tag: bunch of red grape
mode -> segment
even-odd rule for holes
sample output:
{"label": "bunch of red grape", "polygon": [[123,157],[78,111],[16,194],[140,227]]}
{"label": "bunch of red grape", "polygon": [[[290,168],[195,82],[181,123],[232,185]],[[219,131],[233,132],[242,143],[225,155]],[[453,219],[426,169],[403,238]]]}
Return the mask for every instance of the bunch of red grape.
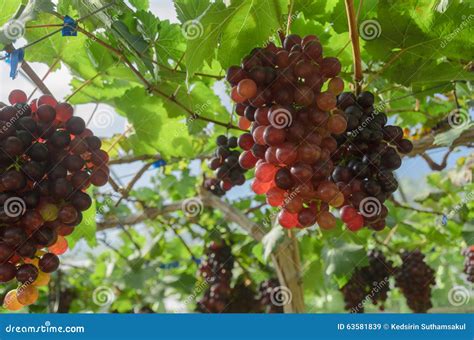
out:
{"label": "bunch of red grape", "polygon": [[342,220],[350,230],[357,231],[366,225],[377,231],[384,229],[388,210],[382,203],[398,188],[398,184],[392,172],[401,166],[401,158],[398,153],[409,153],[413,148],[412,142],[403,138],[403,131],[399,126],[386,125],[388,116],[374,108],[374,95],[369,92],[363,92],[356,98],[352,93],[344,92],[338,96],[338,109],[343,110],[347,121],[347,132],[337,137],[338,145],[337,153],[333,157],[333,161],[338,164],[332,173],[332,178],[345,197],[345,202],[340,212]]}
{"label": "bunch of red grape", "polygon": [[73,107],[67,103],[58,103],[52,96],[44,95],[27,104],[27,97],[23,91],[14,89],[9,96],[10,105],[0,109],[0,203],[2,207],[0,214],[0,283],[6,283],[16,278],[20,285],[18,289],[10,291],[4,299],[4,306],[10,310],[17,310],[36,301],[38,297],[37,286],[47,285],[52,272],[56,271],[59,265],[59,255],[67,250],[67,241],[64,237],[71,234],[82,219],[81,212],[86,210],[91,206],[92,200],[85,191],[90,185],[102,186],[107,183],[109,174],[107,153],[101,149],[101,140],[92,133],[81,118],[73,116]]}
{"label": "bunch of red grape", "polygon": [[384,309],[383,303],[387,300],[390,289],[389,278],[394,274],[395,270],[392,262],[386,259],[383,253],[379,250],[373,250],[368,255],[368,266],[363,267],[355,270],[348,283],[341,288],[346,303],[345,308],[353,313],[364,313],[364,301],[369,300],[375,305],[380,303],[379,307],[380,311]]}
{"label": "bunch of red grape", "polygon": [[232,271],[234,263],[234,258],[231,252],[231,247],[223,242],[212,242],[209,246],[206,253],[206,258],[201,264],[200,269],[200,273],[208,286],[201,300],[197,304],[197,311],[204,313],[221,313],[225,312],[231,300],[231,287]]}
{"label": "bunch of red grape", "polygon": [[230,190],[233,186],[245,184],[245,175],[246,170],[242,168],[239,164],[240,151],[234,149],[238,147],[237,138],[233,136],[228,138],[223,135],[218,135],[216,142],[218,147],[215,153],[215,157],[211,158],[208,165],[211,170],[215,170],[215,175],[218,180],[220,180],[219,185],[220,189],[224,191],[224,192]]}
{"label": "bunch of red grape", "polygon": [[[238,140],[238,145],[244,150],[238,159],[242,168],[249,169],[256,167],[252,188],[255,193],[266,195],[267,203],[274,207],[282,207],[278,217],[280,223],[284,228],[309,227],[317,222],[322,228],[331,229],[337,224],[335,218],[329,211],[329,206],[340,207],[344,201],[344,196],[336,185],[328,179],[334,168],[331,156],[337,149],[337,142],[334,136],[345,132],[347,124],[344,115],[336,109],[336,96],[342,92],[344,85],[342,79],[337,76],[341,70],[341,65],[338,59],[333,57],[323,57],[322,47],[317,37],[312,35],[302,38],[296,35],[289,35],[285,38],[282,49],[271,43],[263,48],[256,48],[247,56],[243,58],[241,66],[232,66],[228,69],[226,78],[232,86],[231,98],[237,103],[236,111],[239,116],[239,126],[244,129],[251,128],[250,132],[242,134]],[[327,88],[323,89],[323,84],[330,78]]]}
{"label": "bunch of red grape", "polygon": [[261,310],[265,313],[283,313],[283,307],[279,303],[275,303],[276,298],[281,294],[279,290],[281,289],[278,279],[273,278],[262,282],[259,287],[259,295],[258,300],[259,298],[260,306]]}
{"label": "bunch of red grape", "polygon": [[431,298],[431,286],[435,284],[435,271],[427,265],[424,261],[425,256],[418,250],[410,252],[406,252],[402,254],[402,259],[403,263],[401,267],[397,269],[395,276],[396,282],[396,286],[400,288],[406,299],[410,309],[416,313],[425,313],[432,307]]}
{"label": "bunch of red grape", "polygon": [[474,245],[469,246],[464,252],[465,260],[464,272],[467,276],[467,280],[474,283]]}

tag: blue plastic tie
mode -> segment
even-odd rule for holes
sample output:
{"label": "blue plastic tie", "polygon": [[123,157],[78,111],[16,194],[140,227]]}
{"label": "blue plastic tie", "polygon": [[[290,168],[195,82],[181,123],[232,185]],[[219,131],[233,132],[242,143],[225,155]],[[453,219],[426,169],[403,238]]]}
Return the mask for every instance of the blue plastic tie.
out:
{"label": "blue plastic tie", "polygon": [[77,22],[72,18],[66,15],[64,18],[64,25],[62,29],[62,36],[77,36]]}
{"label": "blue plastic tie", "polygon": [[7,59],[7,62],[10,63],[10,68],[11,66],[10,73],[10,78],[15,79],[18,73],[18,66],[24,59],[24,55],[25,55],[24,51],[21,47],[20,49],[15,50],[11,53]]}
{"label": "blue plastic tie", "polygon": [[156,169],[157,169],[166,165],[166,161],[162,159],[160,159],[153,163],[152,167]]}
{"label": "blue plastic tie", "polygon": [[448,220],[448,219],[447,215],[444,215],[443,213],[442,221],[442,225],[445,226],[447,224]]}

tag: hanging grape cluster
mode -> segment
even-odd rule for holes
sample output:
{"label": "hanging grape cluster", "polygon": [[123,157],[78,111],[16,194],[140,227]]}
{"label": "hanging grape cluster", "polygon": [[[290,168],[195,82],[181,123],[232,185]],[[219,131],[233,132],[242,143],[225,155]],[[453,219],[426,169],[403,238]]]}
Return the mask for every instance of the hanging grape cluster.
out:
{"label": "hanging grape cluster", "polygon": [[435,271],[427,265],[424,261],[425,256],[418,250],[410,252],[403,252],[402,257],[403,265],[398,269],[395,276],[396,282],[396,286],[400,288],[406,299],[408,305],[413,312],[418,313],[425,313],[432,307],[431,298],[431,294],[432,286],[435,285]]}
{"label": "hanging grape cluster", "polygon": [[364,313],[364,303],[367,299],[375,305],[379,305],[379,310],[384,310],[384,302],[387,300],[390,289],[389,278],[394,274],[395,270],[393,266],[393,262],[386,259],[383,253],[379,250],[373,250],[368,255],[368,266],[356,269],[353,273],[347,284],[342,287],[341,291],[344,297],[346,311],[347,310],[354,313]]}
{"label": "hanging grape cluster", "polygon": [[464,273],[466,274],[467,278],[468,281],[474,283],[474,245],[469,246],[464,252],[465,259],[464,268]]}
{"label": "hanging grape cluster", "polygon": [[259,289],[259,296],[260,306],[261,310],[265,313],[284,313],[283,306],[274,303],[275,297],[280,296],[281,293],[279,291],[281,288],[278,279],[273,278],[268,280],[261,282]]}
{"label": "hanging grape cluster", "polygon": [[240,151],[234,149],[238,147],[237,138],[233,136],[228,138],[224,134],[217,137],[216,142],[218,146],[214,157],[210,159],[208,165],[211,170],[215,170],[216,179],[220,181],[219,184],[220,191],[213,189],[216,193],[223,191],[225,192],[229,190],[234,186],[242,185],[245,181],[245,175],[246,170],[242,168],[239,164]]}
{"label": "hanging grape cluster", "polygon": [[256,293],[249,280],[241,280],[232,286],[232,273],[234,262],[234,258],[231,252],[231,247],[223,242],[212,242],[207,249],[205,260],[201,263],[199,271],[201,276],[205,281],[206,289],[203,296],[197,303],[197,311],[203,313],[283,313],[282,307],[274,305],[272,296],[278,293],[278,280],[273,279],[269,281],[262,282],[259,290],[259,294]]}
{"label": "hanging grape cluster", "polygon": [[27,104],[27,95],[22,90],[14,90],[9,96],[10,105],[0,109],[0,201],[2,207],[0,214],[0,283],[6,283],[16,279],[20,285],[18,289],[8,292],[4,300],[4,306],[10,310],[17,310],[36,301],[38,297],[38,291],[36,287],[48,284],[51,273],[59,268],[59,255],[67,250],[67,242],[64,237],[71,234],[82,219],[82,213],[91,206],[92,200],[85,191],[90,185],[102,186],[107,183],[109,174],[107,153],[101,149],[101,140],[92,133],[81,118],[73,116],[73,107],[67,103],[58,103],[52,96],[44,95]]}
{"label": "hanging grape cluster", "polygon": [[[238,140],[238,145],[244,150],[239,158],[239,165],[245,169],[256,168],[252,189],[256,194],[265,194],[267,203],[273,207],[282,206],[278,219],[284,228],[309,227],[317,222],[323,228],[333,228],[336,223],[335,217],[329,212],[329,206],[340,207],[344,201],[343,195],[329,177],[335,167],[330,156],[336,151],[337,142],[334,136],[344,133],[346,126],[346,119],[336,108],[336,96],[342,92],[344,85],[342,79],[337,77],[341,70],[341,65],[338,59],[333,57],[323,57],[323,49],[317,37],[312,35],[302,38],[296,35],[289,35],[285,38],[282,49],[271,43],[263,48],[256,48],[247,56],[243,58],[241,66],[231,66],[228,70],[226,78],[232,87],[231,97],[236,103],[236,111],[239,116],[239,126],[244,129],[250,128],[250,132],[242,134]],[[328,79],[329,83],[323,88]]]}
{"label": "hanging grape cluster", "polygon": [[209,246],[206,253],[206,259],[200,264],[200,274],[207,284],[208,286],[202,298],[197,304],[197,311],[204,313],[223,313],[229,305],[231,298],[231,287],[232,271],[234,263],[234,258],[231,252],[231,247],[222,242],[212,242]]}
{"label": "hanging grape cluster", "polygon": [[369,92],[363,92],[356,98],[352,93],[344,92],[338,98],[338,108],[344,111],[347,118],[347,132],[337,138],[338,142],[338,152],[335,159],[338,164],[332,174],[332,179],[343,192],[347,202],[340,211],[342,220],[350,230],[356,231],[365,226],[377,231],[384,229],[385,221],[388,211],[383,203],[399,186],[392,172],[399,168],[402,162],[398,153],[410,153],[413,147],[412,143],[408,140],[403,138],[403,131],[399,126],[387,125],[387,116],[382,112],[378,112],[374,105],[374,95]]}

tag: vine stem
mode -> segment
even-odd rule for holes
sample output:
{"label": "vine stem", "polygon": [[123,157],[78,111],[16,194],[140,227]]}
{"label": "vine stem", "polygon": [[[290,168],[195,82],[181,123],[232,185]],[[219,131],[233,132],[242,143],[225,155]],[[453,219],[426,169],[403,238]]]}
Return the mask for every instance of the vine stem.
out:
{"label": "vine stem", "polygon": [[360,89],[363,78],[361,61],[359,40],[359,36],[357,26],[357,20],[353,0],[345,0],[346,13],[347,15],[349,29],[349,33],[351,38],[353,55],[354,78],[356,94],[360,93]]}
{"label": "vine stem", "polygon": [[[95,36],[91,33],[78,26],[77,30],[98,43],[109,50],[115,53],[129,68],[141,81],[146,87],[147,91],[153,92],[174,103],[181,108],[187,112],[192,118],[209,122],[213,123],[217,125],[234,129],[247,132],[247,130],[242,129],[239,127],[222,122],[209,118],[203,117],[189,109],[185,105],[178,101],[177,101],[175,97],[167,94],[157,89],[150,83],[124,54],[119,50],[113,47]],[[63,19],[62,15],[56,12],[52,12],[52,14],[59,18]]]}
{"label": "vine stem", "polygon": [[288,16],[287,20],[286,35],[289,35],[290,31],[290,27],[292,22],[292,14],[294,5],[294,1],[292,0],[290,0],[288,7]]}
{"label": "vine stem", "polygon": [[420,209],[405,205],[399,202],[392,197],[391,196],[390,200],[395,206],[403,209],[415,211],[415,212],[431,214],[443,216],[444,214],[441,212],[429,210],[424,210]]}

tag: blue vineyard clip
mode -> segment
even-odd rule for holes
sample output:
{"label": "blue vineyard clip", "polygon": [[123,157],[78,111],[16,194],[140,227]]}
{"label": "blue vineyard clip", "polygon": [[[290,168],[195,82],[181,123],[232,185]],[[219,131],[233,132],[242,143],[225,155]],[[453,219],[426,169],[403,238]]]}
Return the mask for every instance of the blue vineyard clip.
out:
{"label": "blue vineyard clip", "polygon": [[448,220],[448,219],[447,215],[443,214],[442,219],[442,225],[445,226],[447,224]]}
{"label": "blue vineyard clip", "polygon": [[77,22],[72,18],[66,15],[64,18],[64,25],[62,29],[62,36],[77,36]]}
{"label": "blue vineyard clip", "polygon": [[10,64],[10,78],[15,79],[18,73],[18,66],[21,65],[21,64],[24,59],[24,54],[25,56],[24,50],[21,48],[11,52],[7,57],[6,62]]}
{"label": "blue vineyard clip", "polygon": [[153,163],[153,168],[157,169],[161,167],[164,167],[166,165],[166,161],[162,159],[160,159]]}

